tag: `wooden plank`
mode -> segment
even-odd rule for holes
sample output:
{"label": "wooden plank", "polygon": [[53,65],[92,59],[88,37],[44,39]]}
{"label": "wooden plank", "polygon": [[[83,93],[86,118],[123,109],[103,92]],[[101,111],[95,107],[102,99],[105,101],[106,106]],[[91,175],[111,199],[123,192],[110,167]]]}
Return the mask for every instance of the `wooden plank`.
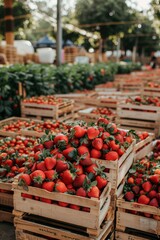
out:
{"label": "wooden plank", "polygon": [[158,237],[154,236],[152,237],[154,238],[150,238],[146,236],[142,237],[128,233],[120,232],[121,231],[116,231],[115,234],[115,239],[118,240],[148,240],[146,239],[151,240],[156,240],[156,239],[158,240]]}
{"label": "wooden plank", "polygon": [[13,217],[12,212],[3,210],[0,209],[0,222],[6,222],[13,223],[13,221],[14,215]]}

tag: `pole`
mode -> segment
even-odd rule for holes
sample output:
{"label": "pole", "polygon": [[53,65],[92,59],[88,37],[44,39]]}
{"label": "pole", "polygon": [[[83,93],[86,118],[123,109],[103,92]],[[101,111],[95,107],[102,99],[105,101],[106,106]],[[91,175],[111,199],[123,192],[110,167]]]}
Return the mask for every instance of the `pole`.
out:
{"label": "pole", "polygon": [[60,66],[62,62],[62,28],[61,13],[61,0],[57,0],[57,31],[56,42],[56,46],[57,62],[57,66]]}
{"label": "pole", "polygon": [[4,20],[5,18],[5,34],[6,44],[8,44],[13,45],[14,43],[14,25],[13,10],[13,0],[4,0],[4,9],[5,15]]}
{"label": "pole", "polygon": [[118,37],[117,50],[116,62],[119,62],[119,53],[120,49],[121,41],[120,37]]}

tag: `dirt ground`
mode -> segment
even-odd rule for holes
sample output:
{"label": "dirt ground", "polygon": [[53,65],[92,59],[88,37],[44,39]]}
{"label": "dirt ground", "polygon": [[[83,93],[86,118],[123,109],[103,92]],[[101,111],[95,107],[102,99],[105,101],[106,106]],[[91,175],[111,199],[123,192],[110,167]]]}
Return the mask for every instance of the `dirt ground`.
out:
{"label": "dirt ground", "polygon": [[15,232],[13,224],[7,223],[0,223],[0,240],[13,240],[17,239],[15,237]]}

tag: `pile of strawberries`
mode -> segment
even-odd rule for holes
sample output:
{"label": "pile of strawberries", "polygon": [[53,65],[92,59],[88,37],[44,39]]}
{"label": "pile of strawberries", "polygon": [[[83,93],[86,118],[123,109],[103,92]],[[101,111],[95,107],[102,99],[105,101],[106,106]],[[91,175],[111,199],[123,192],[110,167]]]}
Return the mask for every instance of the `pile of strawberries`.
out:
{"label": "pile of strawberries", "polygon": [[21,130],[22,129],[35,125],[35,121],[33,120],[30,121],[18,119],[16,120],[15,118],[15,120],[5,124],[5,122],[0,128],[0,130],[5,132],[8,131],[13,132],[17,132]]}
{"label": "pile of strawberries", "polygon": [[156,97],[143,97],[137,96],[134,98],[130,98],[126,99],[126,103],[129,103],[137,105],[143,105],[158,106],[159,108],[160,104],[160,98]]}
{"label": "pile of strawberries", "polygon": [[146,84],[146,87],[155,88],[160,88],[160,84],[159,83],[149,82]]}
{"label": "pile of strawberries", "polygon": [[[159,208],[160,206],[160,140],[157,140],[156,145],[151,156],[147,157],[147,156],[144,158],[134,163],[131,169],[130,169],[128,177],[124,187],[124,193],[125,193],[124,197],[127,201],[131,201],[136,202],[142,204],[153,206]],[[156,219],[156,220],[160,220],[160,217],[156,215],[152,216],[151,214],[147,213],[142,213],[147,217],[152,217]],[[139,214],[141,213],[135,212],[134,210],[134,214]]]}
{"label": "pile of strawberries", "polygon": [[91,113],[96,114],[100,114],[109,116],[114,115],[113,111],[111,109],[107,108],[102,108],[98,107],[94,109],[91,111]]}
{"label": "pile of strawberries", "polygon": [[28,160],[28,158],[33,156],[33,146],[36,145],[36,139],[32,138],[27,138],[19,136],[18,136],[14,138],[8,137],[5,138],[0,140],[0,180],[9,182],[13,180],[12,178],[16,175],[25,171],[26,167],[25,168],[25,164]]}
{"label": "pile of strawberries", "polygon": [[[107,161],[116,161],[122,156],[133,140],[132,136],[128,136],[126,132],[122,130],[118,130],[116,125],[104,118],[100,118],[97,123],[91,126],[87,126],[84,124],[72,126],[71,125],[68,133],[60,133],[56,135],[44,135],[38,145],[34,146],[34,157],[30,159],[28,165],[29,167],[27,171],[19,177],[19,185],[27,187],[28,186],[32,186],[42,188],[51,192],[55,191],[63,193],[71,193],[78,196],[99,198],[100,195],[107,183],[106,173],[107,169],[96,163],[96,160],[101,158]],[[42,198],[41,201],[51,203],[53,202],[49,199]],[[34,196],[28,196],[32,198]]]}
{"label": "pile of strawberries", "polygon": [[46,96],[36,96],[36,97],[34,96],[30,98],[23,99],[23,102],[25,103],[29,103],[44,104],[51,105],[55,105],[65,102],[65,100],[61,98],[57,98],[52,95],[48,95]]}

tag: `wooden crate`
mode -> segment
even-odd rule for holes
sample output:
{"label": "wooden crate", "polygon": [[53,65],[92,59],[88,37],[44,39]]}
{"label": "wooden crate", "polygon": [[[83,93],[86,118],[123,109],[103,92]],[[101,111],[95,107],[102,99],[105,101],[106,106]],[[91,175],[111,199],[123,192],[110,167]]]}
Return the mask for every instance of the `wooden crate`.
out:
{"label": "wooden crate", "polygon": [[160,87],[158,88],[144,87],[142,89],[142,96],[144,97],[148,96],[149,98],[149,96],[154,97],[160,97]]}
{"label": "wooden crate", "polygon": [[111,210],[112,214],[110,216],[106,216],[105,220],[102,223],[100,227],[98,232],[99,232],[98,236],[95,236],[90,233],[87,233],[87,229],[84,227],[78,227],[72,224],[70,224],[53,220],[42,217],[40,218],[34,215],[20,212],[16,211],[14,211],[15,216],[14,220],[14,224],[16,228],[16,239],[19,240],[25,239],[28,240],[40,240],[49,238],[56,239],[64,240],[68,239],[79,240],[103,240],[108,239],[107,237],[111,235],[113,230],[113,210]]}
{"label": "wooden crate", "polygon": [[117,207],[116,228],[119,231],[125,232],[126,228],[130,228],[136,230],[142,231],[147,233],[151,233],[156,235],[160,235],[160,221],[156,220],[152,218],[148,218],[140,215],[136,215],[127,211],[131,210],[136,211],[137,211],[141,213],[149,213],[151,214],[160,216],[160,209],[157,208],[152,206],[146,205],[141,204],[133,202],[128,202],[124,200],[123,195],[122,195],[118,198],[117,203]]}
{"label": "wooden crate", "polygon": [[127,97],[133,97],[141,95],[141,91],[136,91],[132,92],[128,91],[121,91],[109,92],[105,91],[105,93],[102,89],[102,91],[97,92],[98,96],[111,97],[115,96],[116,97],[121,99],[125,99]]}
{"label": "wooden crate", "polygon": [[120,125],[120,127],[127,129],[132,129],[142,131],[147,131],[155,134],[155,138],[159,136],[160,126],[160,107],[153,106],[147,105],[136,105],[122,102],[118,104],[117,109],[117,114],[116,123]]}
{"label": "wooden crate", "polygon": [[9,207],[13,207],[13,196],[12,185],[11,183],[1,182],[0,183],[0,190],[2,190],[3,192],[0,191],[0,205],[8,206]]}
{"label": "wooden crate", "polygon": [[119,185],[122,181],[126,175],[131,166],[133,162],[134,154],[133,150],[135,143],[135,141],[133,141],[133,142],[126,151],[120,158],[119,160],[114,161],[110,161],[99,159],[92,158],[92,161],[95,162],[99,163],[100,165],[105,166],[108,170],[109,172],[106,173],[107,177],[109,182],[110,180],[112,189],[114,189],[114,192],[116,192]]}
{"label": "wooden crate", "polygon": [[[45,217],[58,220],[59,221],[67,222],[79,226],[87,227],[89,231],[95,232],[96,234],[108,211],[110,204],[110,195],[111,185],[109,182],[101,194],[100,199],[92,198],[91,199],[72,195],[55,192],[51,193],[42,189],[37,188],[33,187],[29,187],[27,192],[22,187],[18,186],[18,181],[16,178],[12,185],[14,190],[14,209],[20,211],[29,213]],[[49,204],[32,199],[24,198],[20,195],[25,192],[34,196],[44,197],[56,201],[60,201],[65,202],[69,204],[75,204],[79,206],[86,207],[90,207],[90,212],[78,211],[77,212],[73,209],[65,207],[66,208],[53,204]]]}
{"label": "wooden crate", "polygon": [[119,86],[120,91],[127,91],[125,90],[130,91],[134,92],[132,91],[138,91],[143,88],[143,83],[138,81],[137,83],[134,79],[133,82],[131,79],[131,82],[121,82]]}
{"label": "wooden crate", "polygon": [[101,117],[106,117],[112,122],[116,121],[115,120],[116,115],[115,114],[110,116],[105,115],[101,114],[98,114],[92,113],[92,110],[96,109],[94,108],[86,108],[88,109],[80,110],[78,113],[78,114],[81,120],[82,120],[88,123],[89,122],[95,122]]}
{"label": "wooden crate", "polygon": [[52,119],[59,120],[61,117],[62,121],[68,119],[68,115],[71,114],[70,116],[70,118],[73,113],[73,111],[74,101],[65,99],[64,102],[61,103],[56,105],[43,104],[29,103],[23,103],[25,102],[21,101],[21,113],[22,117],[34,116],[35,117],[41,120],[45,118],[46,119]]}
{"label": "wooden crate", "polygon": [[21,129],[23,129],[23,126],[18,132],[18,130],[14,132],[12,131],[3,131],[2,128],[4,125],[8,125],[16,122],[20,120],[23,121],[32,122],[30,121],[39,122],[38,120],[26,118],[12,117],[10,118],[8,118],[0,121],[0,136],[7,137],[16,137],[17,135],[21,135]]}
{"label": "wooden crate", "polygon": [[123,232],[117,231],[115,233],[115,240],[158,240],[159,238],[158,236],[151,234],[147,234],[147,235],[142,232],[138,231],[134,231],[136,230],[132,231],[128,230],[127,232]]}
{"label": "wooden crate", "polygon": [[14,217],[12,213],[13,209],[7,208],[5,210],[5,207],[0,205],[0,222],[4,222],[13,223],[13,221]]}

